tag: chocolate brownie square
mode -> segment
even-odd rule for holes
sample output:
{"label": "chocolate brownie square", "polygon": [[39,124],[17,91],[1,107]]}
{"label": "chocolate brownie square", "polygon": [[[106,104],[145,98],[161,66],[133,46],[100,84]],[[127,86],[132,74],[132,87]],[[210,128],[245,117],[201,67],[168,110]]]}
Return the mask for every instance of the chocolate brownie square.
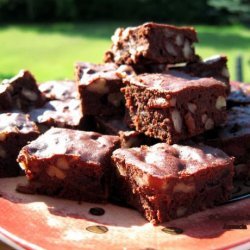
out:
{"label": "chocolate brownie square", "polygon": [[126,104],[132,122],[136,131],[143,133],[148,136],[161,139],[169,144],[177,143],[177,142],[202,133],[219,125],[226,121],[226,89],[223,83],[213,78],[199,78],[193,77],[179,72],[179,76],[168,74],[142,74],[137,76],[133,76],[125,78],[125,82],[126,86],[123,90],[125,94]]}
{"label": "chocolate brownie square", "polygon": [[116,168],[114,195],[124,199],[126,203],[136,208],[146,219],[154,224],[160,223],[191,214],[215,205],[229,199],[232,190],[233,164],[233,159],[227,156],[223,151],[207,146],[194,146],[168,145],[164,143],[158,143],[151,147],[145,146],[138,148],[122,149],[118,149],[113,152],[112,159]]}
{"label": "chocolate brownie square", "polygon": [[5,91],[9,93],[5,95],[10,95],[11,103],[11,108],[21,110],[26,112],[27,111],[32,107],[38,107],[42,106],[45,102],[46,101],[44,95],[39,91],[37,83],[34,77],[29,71],[25,70],[21,70],[16,76],[10,79],[4,81],[5,89]]}
{"label": "chocolate brownie square", "polygon": [[18,176],[21,172],[19,167],[16,161],[18,154],[22,147],[26,145],[28,142],[37,138],[39,134],[39,131],[35,123],[30,120],[28,115],[23,114],[19,113],[2,113],[0,116],[1,125],[0,123],[0,177],[11,177]]}
{"label": "chocolate brownie square", "polygon": [[78,91],[76,83],[74,81],[66,80],[53,80],[55,81],[50,81],[39,84],[39,90],[44,94],[48,101],[49,100],[61,100],[74,99],[78,98]]}
{"label": "chocolate brownie square", "polygon": [[124,112],[124,98],[120,90],[123,85],[122,80],[118,76],[116,71],[118,68],[118,66],[112,63],[104,64],[99,64],[83,63],[84,62],[75,64],[75,74],[82,106],[83,113],[87,115],[109,115],[120,114]]}
{"label": "chocolate brownie square", "polygon": [[59,128],[52,128],[28,145],[23,147],[18,157],[18,161],[21,167],[25,169],[26,175],[29,181],[29,187],[37,193],[80,201],[98,202],[106,202],[109,194],[109,188],[111,165],[111,155],[114,149],[118,146],[119,138],[115,136],[102,135],[98,133]]}
{"label": "chocolate brownie square", "polygon": [[120,28],[117,29],[112,37],[112,46],[110,50],[106,52],[104,60],[106,62],[114,62],[117,64],[159,64],[166,63],[171,64],[194,61],[197,57],[194,50],[193,43],[198,42],[196,32],[193,27],[180,27],[164,24],[153,23],[151,22],[136,27]]}
{"label": "chocolate brownie square", "polygon": [[77,129],[83,130],[89,128],[90,130],[91,121],[90,117],[83,114],[81,110],[81,103],[79,99],[69,99],[65,100],[53,100],[46,103],[42,108],[30,110],[29,114],[32,120],[37,123],[37,124],[42,131],[46,130],[53,126],[58,127],[66,128]]}
{"label": "chocolate brownie square", "polygon": [[227,66],[227,57],[225,56],[220,55],[216,55],[211,57],[200,60],[200,61],[187,63],[186,65],[182,66],[169,66],[169,68],[170,72],[175,71],[179,71],[193,76],[202,77],[212,77],[222,82],[224,82],[228,90],[228,94],[230,91],[229,77],[229,72]]}
{"label": "chocolate brownie square", "polygon": [[120,116],[110,117],[96,116],[95,119],[96,128],[98,132],[105,134],[114,135],[118,135],[120,139],[120,144],[122,148],[126,148],[135,147],[142,145],[151,145],[159,141],[156,141],[158,140],[145,136],[145,135],[134,130],[129,127],[126,123],[125,118]]}
{"label": "chocolate brownie square", "polygon": [[227,121],[225,125],[218,128],[210,131],[200,136],[198,141],[201,141],[206,144],[219,148],[229,155],[235,157],[235,178],[242,179],[250,179],[250,106],[234,107],[228,110],[228,117]]}

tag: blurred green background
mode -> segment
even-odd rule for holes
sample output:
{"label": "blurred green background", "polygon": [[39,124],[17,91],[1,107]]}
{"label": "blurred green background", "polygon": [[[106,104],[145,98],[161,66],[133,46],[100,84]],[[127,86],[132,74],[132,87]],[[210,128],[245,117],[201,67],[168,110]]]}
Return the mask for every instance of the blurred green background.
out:
{"label": "blurred green background", "polygon": [[34,74],[39,82],[55,79],[73,78],[73,64],[77,61],[102,62],[104,52],[111,46],[110,38],[116,28],[120,26],[128,26],[137,25],[147,21],[155,21],[180,25],[193,25],[198,31],[199,42],[196,46],[196,52],[204,58],[216,54],[224,54],[228,56],[231,79],[236,80],[236,58],[242,55],[243,63],[243,80],[250,83],[250,0],[203,0],[197,1],[141,0],[116,1],[112,0],[94,0],[90,2],[77,0],[0,0],[0,79],[12,77],[20,68],[29,69]]}

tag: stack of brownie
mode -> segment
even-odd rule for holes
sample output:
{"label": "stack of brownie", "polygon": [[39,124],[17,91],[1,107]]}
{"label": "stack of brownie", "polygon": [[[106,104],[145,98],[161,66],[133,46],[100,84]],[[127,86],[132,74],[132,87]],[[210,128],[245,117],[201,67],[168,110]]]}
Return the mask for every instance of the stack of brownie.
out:
{"label": "stack of brownie", "polygon": [[[64,198],[94,202],[106,202],[115,198],[137,209],[148,220],[156,224],[193,213],[215,205],[229,199],[233,188],[234,165],[236,165],[239,179],[249,177],[249,107],[246,102],[237,102],[234,91],[243,92],[243,86],[237,85],[240,89],[231,88],[227,66],[227,58],[223,56],[214,56],[203,60],[195,54],[194,43],[198,41],[194,28],[151,23],[146,23],[138,27],[118,28],[112,38],[113,43],[110,50],[106,52],[103,64],[81,62],[75,63],[75,81],[52,81],[41,84],[24,96],[25,109],[20,107],[24,104],[17,94],[12,98],[3,91],[2,106],[10,104],[4,98],[15,101],[17,109],[36,123],[42,134],[35,140],[22,148],[17,159],[21,167],[25,172],[29,182],[27,188],[19,187],[19,191],[44,194]],[[231,97],[230,104],[233,108],[227,109],[228,94]],[[27,107],[26,98],[33,101]],[[5,88],[11,90],[9,80]],[[22,88],[28,84],[23,82]]]}

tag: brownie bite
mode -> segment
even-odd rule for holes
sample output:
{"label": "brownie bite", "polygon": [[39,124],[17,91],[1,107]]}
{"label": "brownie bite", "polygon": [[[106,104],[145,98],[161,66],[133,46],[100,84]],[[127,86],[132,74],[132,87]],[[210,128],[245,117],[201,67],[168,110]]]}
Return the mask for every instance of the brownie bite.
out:
{"label": "brownie bite", "polygon": [[29,112],[31,119],[40,127],[42,131],[46,130],[53,126],[58,127],[76,129],[81,129],[79,130],[87,129],[88,123],[92,119],[82,113],[81,107],[81,103],[79,99],[68,99],[66,100],[55,100],[47,102],[42,108],[34,109]]}
{"label": "brownie bite", "polygon": [[46,101],[44,96],[38,88],[37,82],[36,81],[34,77],[29,71],[25,70],[21,70],[16,76],[10,79],[6,80],[4,80],[5,90],[5,91],[9,93],[5,95],[10,95],[11,103],[11,108],[21,110],[27,112],[30,108],[34,107],[38,107],[42,106],[45,102]]}
{"label": "brownie bite", "polygon": [[133,76],[125,78],[126,87],[123,90],[125,94],[126,104],[132,122],[136,131],[143,133],[148,136],[160,139],[170,144],[176,143],[180,141],[202,133],[219,125],[226,121],[226,89],[223,83],[213,78],[200,78],[192,77],[182,73],[177,75],[165,74],[142,74],[135,77]]}
{"label": "brownie bite", "polygon": [[11,177],[18,176],[21,172],[19,166],[16,161],[18,154],[22,147],[26,145],[28,142],[37,138],[39,134],[39,131],[35,123],[30,120],[28,115],[23,114],[19,113],[2,113],[0,116],[1,125],[0,123],[0,177]]}
{"label": "brownie bite", "polygon": [[61,100],[74,99],[78,98],[78,92],[76,84],[74,81],[66,80],[57,80],[52,81],[49,81],[39,84],[39,90],[44,94],[48,101],[49,100]]}
{"label": "brownie bite", "polygon": [[82,110],[84,114],[89,115],[111,115],[120,114],[124,112],[124,98],[120,90],[123,85],[122,80],[118,76],[116,72],[118,66],[112,63],[102,64],[95,64],[80,62],[75,64],[75,71],[76,81],[78,84],[78,89],[82,105]]}
{"label": "brownie bite", "polygon": [[235,178],[242,179],[250,179],[250,106],[234,107],[228,110],[228,117],[227,121],[225,125],[218,128],[210,131],[199,137],[199,141],[201,141],[206,144],[219,148],[229,155],[235,157]]}
{"label": "brownie bite", "polygon": [[187,63],[186,65],[182,66],[169,66],[169,68],[170,72],[174,70],[175,71],[179,71],[193,76],[202,77],[212,77],[222,82],[224,82],[227,88],[228,93],[230,92],[230,88],[229,79],[230,75],[227,66],[227,57],[225,56],[220,55],[216,55],[211,57],[200,60],[200,61]]}
{"label": "brownie bite", "polygon": [[104,60],[107,62],[114,62],[117,64],[160,64],[165,63],[172,64],[193,61],[197,59],[194,50],[193,43],[198,42],[196,32],[193,27],[178,27],[170,25],[154,23],[150,22],[136,27],[120,28],[117,29],[112,37],[112,46],[110,50],[106,52]]}
{"label": "brownie bite", "polygon": [[126,148],[135,147],[142,145],[151,145],[159,141],[156,141],[158,140],[146,136],[142,133],[140,133],[132,129],[126,124],[125,117],[118,116],[112,117],[95,116],[95,122],[97,131],[104,134],[115,135],[119,136],[120,140],[120,144],[122,148]]}
{"label": "brownie bite", "polygon": [[102,135],[98,133],[59,128],[52,128],[28,145],[23,147],[18,157],[18,161],[21,167],[25,169],[26,175],[29,181],[29,186],[37,193],[80,201],[97,202],[106,202],[109,194],[109,188],[111,165],[111,155],[113,151],[119,144],[119,138],[115,136]]}
{"label": "brownie bite", "polygon": [[227,156],[223,151],[207,146],[181,146],[176,144],[171,146],[164,143],[158,143],[151,147],[143,146],[139,148],[121,149],[115,150],[112,157],[116,170],[114,195],[124,199],[126,203],[134,207],[149,221],[155,224],[164,222],[196,212],[215,205],[229,199],[232,188],[233,164],[233,159]]}

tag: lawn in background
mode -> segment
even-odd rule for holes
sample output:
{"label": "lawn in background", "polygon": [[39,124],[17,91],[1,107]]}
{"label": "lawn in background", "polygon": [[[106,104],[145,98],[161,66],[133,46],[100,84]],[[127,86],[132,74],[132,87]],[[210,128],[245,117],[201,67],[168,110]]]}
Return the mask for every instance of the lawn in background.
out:
{"label": "lawn in background", "polygon": [[[109,48],[111,43],[110,38],[116,27],[123,25],[124,26],[133,25],[127,23],[101,22],[96,23],[66,24],[48,24],[44,25],[40,24],[34,25],[0,25],[0,79],[12,77],[15,74],[22,68],[31,70],[39,82],[55,79],[73,78],[73,63],[80,60],[97,63],[102,61],[104,52]],[[228,26],[224,27],[218,26],[203,26],[197,25],[196,28],[198,32],[199,42],[196,46],[197,53],[203,57],[210,56],[216,54],[224,54],[228,56],[229,60],[229,68],[231,75],[231,79],[236,79],[235,72],[235,58],[239,55],[243,55],[243,62],[244,80],[250,83],[250,30],[241,26]]]}

